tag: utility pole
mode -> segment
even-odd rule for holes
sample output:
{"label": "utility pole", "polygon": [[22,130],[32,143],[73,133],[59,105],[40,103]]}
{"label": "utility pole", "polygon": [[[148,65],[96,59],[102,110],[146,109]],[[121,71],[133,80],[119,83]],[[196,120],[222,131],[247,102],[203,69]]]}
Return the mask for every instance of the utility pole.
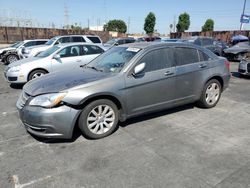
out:
{"label": "utility pole", "polygon": [[[243,16],[245,13],[246,0],[244,0],[243,10],[242,15]],[[240,32],[242,30],[243,26],[242,19],[241,21],[240,28]],[[241,17],[241,18],[242,18],[243,17]]]}
{"label": "utility pole", "polygon": [[176,31],[176,15],[174,15],[174,22],[173,22],[174,34]]}
{"label": "utility pole", "polygon": [[127,34],[129,34],[130,22],[130,17],[128,18],[127,29]]}
{"label": "utility pole", "polygon": [[64,7],[64,26],[67,30],[69,27],[69,14],[68,7],[65,2]]}

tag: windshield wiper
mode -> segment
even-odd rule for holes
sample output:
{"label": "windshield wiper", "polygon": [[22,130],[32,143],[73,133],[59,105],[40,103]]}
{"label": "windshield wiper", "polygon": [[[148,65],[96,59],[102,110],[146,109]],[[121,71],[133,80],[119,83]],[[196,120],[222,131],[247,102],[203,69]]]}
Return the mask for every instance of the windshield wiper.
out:
{"label": "windshield wiper", "polygon": [[83,66],[87,68],[88,68],[101,72],[102,72],[104,71],[93,66]]}

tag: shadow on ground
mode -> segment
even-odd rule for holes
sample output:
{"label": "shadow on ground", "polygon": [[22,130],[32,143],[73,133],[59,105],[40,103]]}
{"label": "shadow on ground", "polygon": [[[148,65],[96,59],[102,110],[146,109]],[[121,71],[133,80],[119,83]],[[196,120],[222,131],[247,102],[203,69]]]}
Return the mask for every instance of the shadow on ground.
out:
{"label": "shadow on ground", "polygon": [[241,78],[250,79],[250,76],[246,76],[241,74],[238,72],[231,72],[232,76],[237,78]]}
{"label": "shadow on ground", "polygon": [[157,118],[163,116],[174,113],[181,111],[187,110],[191,109],[195,107],[195,106],[194,102],[193,104],[189,104],[187,105],[181,106],[174,108],[165,110],[152,113],[149,113],[144,115],[129,119],[127,121],[119,123],[121,127],[125,127],[133,124],[136,123],[144,121],[151,119]]}
{"label": "shadow on ground", "polygon": [[12,89],[23,89],[24,84],[15,84],[11,83],[10,86]]}

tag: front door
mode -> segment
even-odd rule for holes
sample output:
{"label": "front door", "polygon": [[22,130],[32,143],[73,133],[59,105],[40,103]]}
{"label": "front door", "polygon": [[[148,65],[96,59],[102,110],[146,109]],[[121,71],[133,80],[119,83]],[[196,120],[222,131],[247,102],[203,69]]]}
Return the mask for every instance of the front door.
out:
{"label": "front door", "polygon": [[127,105],[127,111],[128,115],[134,115],[148,111],[157,110],[169,106],[171,106],[175,97],[175,68],[173,58],[173,50],[170,48],[163,48],[150,51],[143,55],[140,59],[136,64],[137,65],[144,63],[146,64],[144,71],[138,75],[133,76],[131,73],[125,78],[126,87]]}
{"label": "front door", "polygon": [[82,60],[81,59],[80,49],[80,45],[77,45],[73,46],[69,46],[64,48],[60,51],[57,53],[61,56],[60,57],[59,59],[52,59],[52,71],[57,71],[66,70],[74,68],[79,67],[79,64],[80,66]]}

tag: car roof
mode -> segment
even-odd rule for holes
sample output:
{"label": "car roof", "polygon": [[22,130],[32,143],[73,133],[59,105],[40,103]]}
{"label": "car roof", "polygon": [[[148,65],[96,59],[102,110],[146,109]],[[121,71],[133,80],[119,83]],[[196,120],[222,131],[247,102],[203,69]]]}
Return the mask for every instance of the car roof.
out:
{"label": "car roof", "polygon": [[94,43],[82,42],[73,42],[69,43],[63,43],[56,45],[61,48],[62,47],[64,47],[76,45],[92,45],[93,47],[93,45],[101,47],[103,45],[101,45],[97,43],[98,44]]}
{"label": "car roof", "polygon": [[83,36],[88,37],[100,37],[97,35],[84,35],[77,34],[73,35],[61,35],[55,36],[55,38],[64,37],[72,37],[77,36],[75,37],[79,36],[77,37],[81,36],[85,37]]}
{"label": "car roof", "polygon": [[[48,41],[50,39],[29,39],[27,40],[23,40],[23,42],[36,41]],[[20,42],[22,41],[17,41]]]}
{"label": "car roof", "polygon": [[166,43],[160,42],[142,42],[138,43],[131,43],[120,45],[121,46],[125,47],[138,48],[142,49],[151,48],[159,47],[170,46],[179,46],[192,47],[201,48],[196,45],[191,44],[187,43],[179,42],[170,42]]}

